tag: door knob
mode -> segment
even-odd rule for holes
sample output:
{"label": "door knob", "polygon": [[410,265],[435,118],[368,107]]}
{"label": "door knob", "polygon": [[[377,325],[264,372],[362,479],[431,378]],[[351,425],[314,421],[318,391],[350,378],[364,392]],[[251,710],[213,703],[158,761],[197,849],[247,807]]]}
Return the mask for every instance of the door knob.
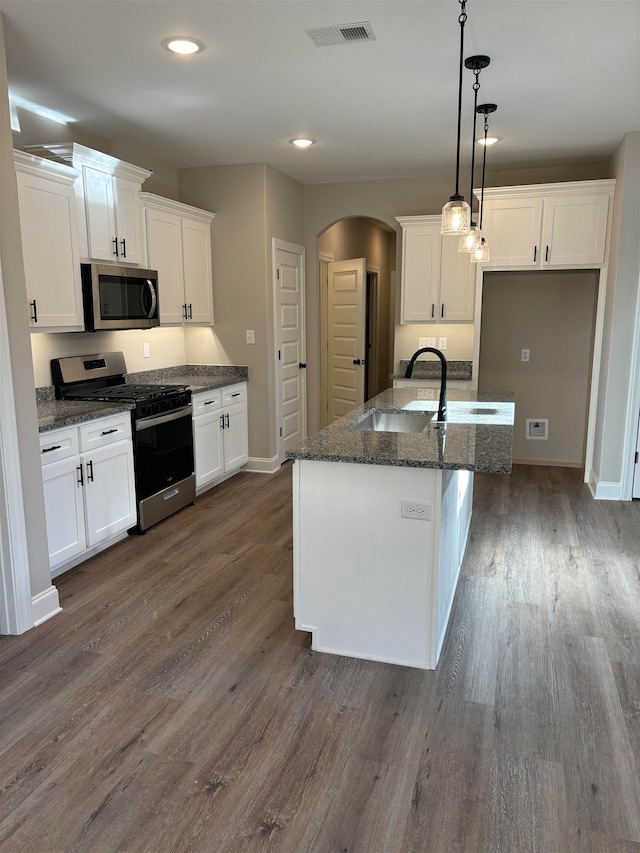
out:
{"label": "door knob", "polygon": [[353,362],[354,365],[360,365],[362,363],[360,359],[354,359]]}
{"label": "door knob", "polygon": [[299,364],[299,368],[301,369],[305,369],[307,365],[305,364],[307,363],[300,362]]}

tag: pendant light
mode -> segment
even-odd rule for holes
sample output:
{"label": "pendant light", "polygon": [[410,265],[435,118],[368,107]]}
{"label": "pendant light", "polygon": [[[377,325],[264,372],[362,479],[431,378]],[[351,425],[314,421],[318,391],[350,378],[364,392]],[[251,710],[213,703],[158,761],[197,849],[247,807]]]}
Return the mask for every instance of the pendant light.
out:
{"label": "pendant light", "polygon": [[[484,135],[483,156],[482,177],[480,207],[480,229],[482,229],[483,219],[484,196],[487,146],[486,141],[489,127],[488,120],[488,116],[497,110],[497,104],[482,104],[475,109],[478,114],[484,114]],[[487,263],[490,259],[490,255],[489,246],[485,238],[481,237],[481,246],[471,255],[470,260],[475,263]]]}
{"label": "pendant light", "polygon": [[474,97],[473,116],[472,149],[470,191],[470,229],[467,233],[460,236],[459,241],[458,251],[465,253],[470,253],[480,249],[482,236],[480,228],[473,215],[473,193],[475,166],[476,134],[476,128],[478,93],[480,88],[479,76],[482,69],[486,68],[490,63],[490,57],[483,55],[477,55],[465,59],[465,67],[473,71],[475,78],[473,86]]}
{"label": "pendant light", "polygon": [[441,233],[446,234],[458,235],[466,233],[470,227],[470,208],[459,190],[461,130],[462,98],[462,87],[464,60],[464,27],[467,19],[466,8],[466,0],[458,0],[461,10],[458,20],[460,27],[460,47],[459,70],[456,158],[456,177],[455,192],[444,206],[442,210]]}

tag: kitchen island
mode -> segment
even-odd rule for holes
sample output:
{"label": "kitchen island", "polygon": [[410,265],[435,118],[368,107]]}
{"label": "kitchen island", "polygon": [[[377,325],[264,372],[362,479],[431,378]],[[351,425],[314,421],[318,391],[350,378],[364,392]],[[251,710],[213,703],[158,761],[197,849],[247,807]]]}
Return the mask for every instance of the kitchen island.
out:
{"label": "kitchen island", "polygon": [[309,438],[286,455],[294,460],[294,612],[296,629],[311,632],[313,650],[428,669],[437,667],[470,528],[474,471],[510,474],[514,412],[513,395],[463,391],[449,392],[446,423],[433,422],[438,409],[438,390],[417,388],[387,390]]}

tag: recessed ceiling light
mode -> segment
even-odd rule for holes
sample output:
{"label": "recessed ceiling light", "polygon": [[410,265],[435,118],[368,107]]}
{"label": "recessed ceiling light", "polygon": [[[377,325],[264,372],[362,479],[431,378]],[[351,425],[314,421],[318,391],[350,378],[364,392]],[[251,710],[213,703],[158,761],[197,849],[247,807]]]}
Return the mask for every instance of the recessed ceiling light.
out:
{"label": "recessed ceiling light", "polygon": [[483,145],[491,145],[495,144],[500,141],[501,141],[501,137],[497,137],[487,136],[486,141],[484,137],[477,139],[478,144]]}
{"label": "recessed ceiling light", "polygon": [[299,148],[306,148],[314,144],[317,141],[309,138],[296,138],[290,140],[290,143]]}
{"label": "recessed ceiling light", "polygon": [[205,47],[203,43],[190,37],[171,37],[166,39],[162,42],[162,46],[172,52],[182,55],[188,55],[197,53],[203,51]]}

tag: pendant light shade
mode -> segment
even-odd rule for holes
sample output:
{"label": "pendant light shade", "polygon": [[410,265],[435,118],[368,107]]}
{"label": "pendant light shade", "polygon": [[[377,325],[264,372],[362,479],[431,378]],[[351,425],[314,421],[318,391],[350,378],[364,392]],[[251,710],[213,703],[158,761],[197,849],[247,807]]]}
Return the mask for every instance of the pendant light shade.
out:
{"label": "pendant light shade", "polygon": [[476,263],[487,263],[490,259],[490,251],[489,246],[485,239],[486,238],[481,238],[481,244],[479,248],[475,251],[473,253],[470,258],[470,261]]}
{"label": "pendant light shade", "polygon": [[471,211],[469,206],[462,195],[453,195],[442,210],[441,233],[444,235],[458,235],[467,233],[470,228],[470,217]]}
{"label": "pendant light shade", "polygon": [[[482,237],[480,246],[471,255],[470,260],[475,263],[487,263],[490,259],[490,252],[488,243],[484,237]],[[484,104],[476,107],[476,113],[484,115],[484,139],[486,140],[489,128],[488,120],[488,116],[497,110],[497,104]],[[480,228],[482,227],[483,219],[484,197],[487,145],[483,145],[483,156],[482,177],[480,207]]]}
{"label": "pendant light shade", "polygon": [[461,12],[458,19],[460,27],[460,47],[459,70],[457,131],[456,154],[456,182],[455,191],[443,208],[442,212],[441,231],[442,235],[459,235],[468,232],[470,227],[470,209],[469,205],[459,191],[460,156],[462,101],[462,88],[464,49],[464,27],[467,19],[466,10],[466,0],[459,0]]}
{"label": "pendant light shade", "polygon": [[458,250],[459,252],[468,253],[474,252],[480,248],[482,240],[482,234],[479,227],[476,223],[472,222],[469,232],[460,236]]}

